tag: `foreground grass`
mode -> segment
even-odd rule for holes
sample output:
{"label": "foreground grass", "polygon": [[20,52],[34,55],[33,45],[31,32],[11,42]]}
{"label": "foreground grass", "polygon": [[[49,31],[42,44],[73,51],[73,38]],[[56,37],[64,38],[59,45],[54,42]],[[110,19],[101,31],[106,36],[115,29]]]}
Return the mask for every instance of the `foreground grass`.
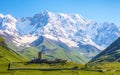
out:
{"label": "foreground grass", "polygon": [[[39,70],[7,70],[8,64],[6,63],[0,65],[0,75],[62,75],[60,74],[65,75],[120,75],[120,71],[106,71],[106,72],[95,70],[91,70],[83,69],[84,65],[74,63],[68,62],[69,63],[65,64],[64,65],[65,68],[71,68],[75,66],[78,66],[79,69],[77,70],[78,69],[74,70],[76,69],[70,70],[49,70],[45,71]],[[64,68],[62,67],[59,66],[64,66],[63,65],[63,64],[58,64],[54,65],[53,67],[53,65],[51,66],[47,64],[31,64],[25,65],[20,63],[20,64],[17,65],[17,64],[11,67],[14,68],[43,68],[41,67],[48,68],[56,68],[56,65],[58,65],[59,67],[60,68]]]}
{"label": "foreground grass", "polygon": [[50,64],[44,64],[46,63],[38,64],[33,64],[19,63],[11,63],[11,68],[47,68],[45,69],[50,68],[74,68],[76,66],[79,68],[83,68],[84,66],[84,65],[71,62],[66,62],[68,63],[64,63]]}
{"label": "foreground grass", "polygon": [[92,62],[91,64],[90,62],[88,67],[90,68],[99,69],[112,70],[120,71],[120,62],[106,62],[96,63]]}
{"label": "foreground grass", "polygon": [[66,70],[52,71],[46,71],[32,70],[12,70],[14,71],[1,72],[0,75],[62,75],[60,74],[65,75],[120,75],[120,72],[110,72],[112,71],[108,72],[102,72],[92,71],[78,70]]}

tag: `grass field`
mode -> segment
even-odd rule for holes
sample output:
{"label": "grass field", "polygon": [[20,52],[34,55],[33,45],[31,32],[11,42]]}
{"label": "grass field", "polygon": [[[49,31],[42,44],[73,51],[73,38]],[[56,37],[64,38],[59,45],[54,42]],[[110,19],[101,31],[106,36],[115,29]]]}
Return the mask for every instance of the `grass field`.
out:
{"label": "grass field", "polygon": [[0,64],[0,75],[62,75],[60,74],[65,75],[120,75],[120,71],[114,71],[112,70],[106,71],[105,72],[100,70],[95,69],[97,70],[93,69],[95,70],[89,69],[90,70],[86,69],[82,69],[84,68],[84,65],[72,63],[68,62],[70,63],[64,64],[64,67],[62,64],[58,64],[53,66],[52,64],[52,66],[47,64],[31,64],[25,65],[21,63],[17,64],[15,64],[11,65],[11,68],[47,68],[45,69],[50,68],[56,68],[57,65],[57,68],[73,68],[74,66],[78,66],[78,69],[64,70],[43,70],[45,71],[41,70],[29,70],[31,69],[27,70],[7,70],[8,66],[7,67],[8,64],[3,63],[5,64]]}
{"label": "grass field", "polygon": [[120,72],[111,72],[113,71],[106,72],[102,72],[92,71],[78,70],[61,70],[57,71],[59,70],[47,71],[33,70],[10,70],[12,71],[0,72],[0,75],[62,75],[60,74],[65,75],[120,75]]}
{"label": "grass field", "polygon": [[105,62],[97,63],[93,62],[88,64],[89,66],[87,67],[95,69],[97,68],[98,69],[113,70],[120,71],[120,62]]}

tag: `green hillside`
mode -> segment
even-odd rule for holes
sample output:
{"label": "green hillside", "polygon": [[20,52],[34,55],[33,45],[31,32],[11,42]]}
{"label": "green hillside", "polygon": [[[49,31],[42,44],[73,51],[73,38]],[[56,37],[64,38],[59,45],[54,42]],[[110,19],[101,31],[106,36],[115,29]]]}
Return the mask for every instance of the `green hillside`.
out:
{"label": "green hillside", "polygon": [[[43,58],[50,59],[50,60],[54,60],[56,58],[60,59],[64,59],[71,62],[71,61],[74,62],[80,63],[84,64],[88,62],[89,59],[85,57],[82,55],[80,55],[80,50],[76,48],[71,48],[66,45],[65,44],[61,42],[55,41],[42,37],[39,38],[39,39],[34,42],[33,43],[31,47],[27,47],[21,46],[20,47],[14,46],[16,45],[11,42],[7,40],[7,45],[16,52],[29,59],[30,60],[33,58],[37,58],[38,56],[38,52],[41,51],[43,52]],[[83,47],[82,48],[83,50]]]}
{"label": "green hillside", "polygon": [[112,68],[116,69],[120,69],[120,65],[119,67],[120,63],[120,38],[117,39],[117,40],[113,42],[110,46],[103,51],[92,59],[88,64],[88,65],[94,67],[101,68],[114,69]]}
{"label": "green hillside", "polygon": [[[35,47],[40,51],[42,51],[44,58],[51,59],[59,58],[64,59],[68,61],[69,61],[85,64],[87,61],[88,63],[88,58],[85,57],[81,55],[80,54],[79,50],[74,49],[76,48],[71,48],[66,45],[65,44],[61,42],[55,41],[45,38],[41,38],[37,40],[38,42],[39,41],[36,45],[36,42],[35,43],[35,44],[33,43]],[[41,40],[42,39],[44,40]]]}
{"label": "green hillside", "polygon": [[20,54],[25,57],[27,57],[30,61],[33,58],[37,58],[37,55],[39,51],[42,51],[44,54],[44,58],[51,59],[59,58],[68,60],[69,61],[80,63],[84,64],[88,62],[91,58],[100,52],[100,50],[93,46],[89,45],[85,46],[87,45],[77,44],[81,47],[70,47],[63,43],[62,42],[49,39],[42,36],[40,37],[35,41],[31,44],[31,47],[19,46],[19,47],[17,46],[11,41],[7,38],[5,39],[7,44],[9,47],[10,48],[16,52]]}
{"label": "green hillside", "polygon": [[89,60],[89,58],[85,57],[84,56],[80,54],[80,50],[81,51],[83,50],[83,52],[85,48],[83,47],[81,47],[82,50],[81,50],[78,48],[73,48],[73,47],[71,48],[69,47],[65,44],[61,42],[55,41],[42,37],[41,37],[30,45],[33,45],[30,47],[18,46],[20,47],[14,46],[16,45],[11,42],[7,40],[7,45],[16,52],[21,54],[22,56],[26,57],[30,60],[33,58],[37,58],[39,50],[40,51],[44,52],[43,53],[44,58],[51,59],[59,58],[62,59],[66,59],[64,60],[75,62],[84,64],[88,62]]}
{"label": "green hillside", "polygon": [[15,52],[9,48],[7,46],[5,43],[3,38],[1,36],[0,38],[0,72],[2,72],[6,71],[8,63],[17,62],[23,62],[27,59],[24,58],[20,55]]}
{"label": "green hillside", "polygon": [[38,54],[39,50],[37,48],[33,47],[27,47],[29,48],[25,48],[23,52],[20,52],[21,54],[31,60],[31,58],[38,58]]}

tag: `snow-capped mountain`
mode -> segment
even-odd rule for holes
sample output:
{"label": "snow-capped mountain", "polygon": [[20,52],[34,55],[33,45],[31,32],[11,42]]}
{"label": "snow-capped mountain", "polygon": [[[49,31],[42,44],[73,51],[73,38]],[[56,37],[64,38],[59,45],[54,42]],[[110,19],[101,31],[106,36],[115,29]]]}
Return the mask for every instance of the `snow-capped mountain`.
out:
{"label": "snow-capped mountain", "polygon": [[[117,27],[112,23],[112,24],[105,23],[101,23],[99,24],[90,20],[85,19],[78,14],[72,14],[54,13],[46,11],[44,12],[43,12],[36,14],[32,17],[27,17],[20,19],[16,19],[10,15],[3,16],[1,13],[0,18],[1,16],[0,21],[1,25],[0,28],[1,30],[6,32],[10,34],[12,34],[11,33],[15,35],[16,32],[20,33],[22,35],[21,37],[25,38],[30,37],[34,35],[34,36],[38,36],[42,35],[50,39],[57,40],[61,41],[65,43],[69,43],[71,45],[69,45],[70,47],[73,43],[73,46],[77,46],[77,42],[80,42],[84,44],[92,44],[98,46],[107,46],[112,42],[109,42],[117,38],[114,38],[119,36],[119,31]],[[110,39],[106,37],[110,37],[112,39]],[[109,39],[108,41],[105,39]],[[105,36],[108,35],[110,36]],[[115,36],[112,36],[113,35]]]}
{"label": "snow-capped mountain", "polygon": [[1,31],[5,31],[7,33],[13,34],[17,32],[16,28],[16,24],[17,20],[13,17],[11,15],[7,15],[3,16],[4,15],[0,14],[0,29]]}
{"label": "snow-capped mountain", "polygon": [[117,39],[120,33],[119,29],[118,29],[114,23],[110,23],[110,24],[106,22],[104,23],[98,23],[91,20],[84,19],[83,17],[78,14],[72,14],[54,13],[46,11],[44,12],[43,12],[36,14],[32,17],[26,17],[19,20],[18,21],[16,25],[16,27],[19,32],[22,36],[30,34],[31,35],[37,36],[41,36],[41,35],[45,37],[50,39],[55,40],[61,41],[65,43],[69,46],[77,47],[77,46],[79,42],[83,44],[90,44],[95,46],[99,48],[102,47],[106,47],[116,39]]}
{"label": "snow-capped mountain", "polygon": [[43,12],[41,12],[37,14],[36,14],[32,17],[24,17],[20,19],[17,19],[13,17],[10,15],[5,15],[0,14],[0,35],[7,37],[8,34],[10,36],[15,39],[10,40],[17,45],[15,46],[26,46],[28,47],[41,36],[55,41],[59,41],[65,44],[70,47],[80,48],[80,45],[90,45],[95,47],[101,50],[105,48],[109,45],[115,40],[119,37],[120,33],[120,31],[118,27],[113,23],[108,23],[106,22],[102,23],[98,23],[94,21],[86,19],[80,15],[78,14],[57,13],[54,13],[47,11]]}

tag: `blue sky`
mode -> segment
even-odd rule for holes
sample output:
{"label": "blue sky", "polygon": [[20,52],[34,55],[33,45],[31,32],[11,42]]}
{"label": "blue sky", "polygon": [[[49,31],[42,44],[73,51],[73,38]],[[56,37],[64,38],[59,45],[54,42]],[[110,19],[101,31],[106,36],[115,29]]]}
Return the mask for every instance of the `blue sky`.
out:
{"label": "blue sky", "polygon": [[43,11],[47,10],[53,12],[71,13],[77,13],[81,15],[87,19],[91,19],[98,22],[102,22],[106,21],[110,23],[112,22],[119,26],[120,26],[120,0],[0,0],[0,13],[5,14],[3,15],[9,14],[13,15],[13,16],[21,18],[22,17],[28,16],[32,16],[37,13],[41,11]]}

